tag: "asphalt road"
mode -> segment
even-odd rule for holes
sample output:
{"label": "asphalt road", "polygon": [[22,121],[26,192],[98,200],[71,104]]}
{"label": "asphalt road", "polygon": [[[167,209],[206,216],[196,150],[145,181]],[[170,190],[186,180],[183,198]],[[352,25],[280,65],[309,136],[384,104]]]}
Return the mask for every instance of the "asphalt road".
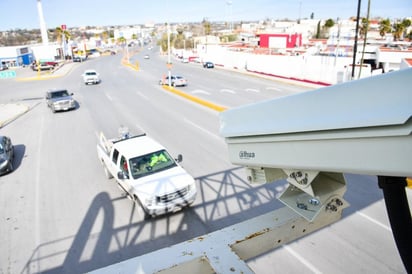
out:
{"label": "asphalt road", "polygon": [[[65,77],[41,81],[17,82],[13,80],[0,81],[0,103],[23,102],[33,107],[26,114],[1,129],[0,134],[11,136],[16,150],[16,169],[13,173],[0,177],[0,273],[83,273],[199,236],[271,211],[282,206],[275,198],[285,189],[285,182],[253,186],[247,183],[243,169],[228,162],[226,145],[223,138],[219,136],[219,113],[171,93],[157,85],[161,75],[167,73],[166,58],[153,51],[142,49],[130,59],[132,63],[138,62],[139,70],[134,70],[121,64],[121,55],[107,56],[77,64]],[[345,199],[352,205],[344,213],[341,221],[306,237],[249,261],[250,267],[257,273],[405,273],[392,237],[381,191],[378,187],[376,177],[346,174],[348,189]],[[107,137],[116,136],[119,125],[125,125],[134,133],[145,132],[168,148],[173,155],[183,154],[183,167],[195,177],[198,189],[198,198],[193,206],[175,214],[144,221],[131,201],[126,198],[113,180],[107,180],[96,154],[97,136],[102,131]],[[292,85],[218,69],[204,69],[198,64],[184,64],[175,59],[171,70],[188,78],[189,85],[178,89],[228,108],[306,91],[308,88]],[[78,106],[76,110],[53,114],[46,106],[43,97],[48,88],[65,88],[74,93]],[[89,68],[95,69],[101,74],[102,84],[86,86],[81,82],[80,73]],[[144,54],[149,54],[151,59],[143,59]]]}

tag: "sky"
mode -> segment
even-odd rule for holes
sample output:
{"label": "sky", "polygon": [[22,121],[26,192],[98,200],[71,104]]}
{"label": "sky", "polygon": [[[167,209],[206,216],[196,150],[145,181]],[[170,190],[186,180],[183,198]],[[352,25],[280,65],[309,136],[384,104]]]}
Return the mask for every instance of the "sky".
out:
{"label": "sky", "polygon": [[[309,18],[313,12],[315,19],[346,19],[357,14],[358,0],[172,0],[154,0],[150,1],[134,0],[42,0],[43,15],[48,29],[64,25],[68,27],[129,25],[151,23],[201,22],[204,18],[210,21],[240,21],[272,19],[290,19]],[[37,0],[0,0],[0,31],[19,29],[38,29],[40,25],[37,4]],[[382,17],[391,19],[412,17],[412,0],[370,0],[371,5],[370,10],[371,17]],[[368,0],[361,0],[361,11],[360,15],[366,17]]]}

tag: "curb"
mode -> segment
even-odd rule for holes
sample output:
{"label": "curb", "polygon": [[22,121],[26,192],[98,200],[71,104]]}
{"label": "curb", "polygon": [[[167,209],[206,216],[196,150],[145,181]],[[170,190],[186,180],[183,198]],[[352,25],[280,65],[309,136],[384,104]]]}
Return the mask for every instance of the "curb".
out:
{"label": "curb", "polygon": [[[57,73],[65,64],[62,65],[57,68],[57,69],[52,72],[53,73],[52,75],[49,73],[45,75],[39,75],[32,77],[23,77],[21,78],[17,77],[16,80],[19,81],[28,81],[45,80],[52,79],[62,77],[69,73],[72,69],[73,67],[71,66],[66,72],[62,73],[61,74]],[[57,74],[54,74],[55,73]]]}
{"label": "curb", "polygon": [[20,104],[0,104],[0,110],[3,106],[14,105],[22,106],[23,108],[22,110],[18,112],[13,114],[10,118],[5,119],[4,121],[0,121],[0,128],[2,128],[20,117],[21,116],[26,113],[30,110],[30,107],[26,105]]}
{"label": "curb", "polygon": [[170,87],[166,85],[162,85],[163,89],[190,100],[194,102],[214,110],[220,112],[227,110],[227,107],[222,106],[214,104],[210,102],[199,98],[188,94],[184,92],[178,90],[172,87]]}

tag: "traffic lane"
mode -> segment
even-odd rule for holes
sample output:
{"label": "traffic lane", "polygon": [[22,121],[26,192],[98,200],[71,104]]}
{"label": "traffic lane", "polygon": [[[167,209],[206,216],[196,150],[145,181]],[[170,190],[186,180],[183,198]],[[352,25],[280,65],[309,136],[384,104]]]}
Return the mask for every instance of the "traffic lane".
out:
{"label": "traffic lane", "polygon": [[[171,74],[176,75],[180,75],[186,78],[188,82],[188,86],[184,87],[177,87],[177,89],[188,94],[219,105],[227,107],[233,107],[262,101],[282,96],[291,95],[311,89],[301,86],[289,85],[253,75],[245,74],[218,68],[214,69],[204,69],[201,64],[193,63],[182,63],[177,59],[173,59],[173,63],[171,69]],[[135,75],[139,78],[142,74],[146,74],[150,76],[152,82],[158,82],[162,76],[168,74],[168,69],[166,66],[167,56],[161,56],[157,54],[150,59],[141,61],[139,67],[139,72]]]}
{"label": "traffic lane", "polygon": [[[85,253],[93,255],[93,258],[98,255],[104,263],[111,262],[118,262],[110,258],[115,255],[120,260],[130,256],[138,255],[142,254],[142,249],[148,251],[162,247],[166,244],[173,244],[175,239],[178,241],[185,240],[185,236],[197,236],[194,231],[190,229],[173,231],[173,227],[191,226],[198,231],[200,235],[207,232],[210,227],[227,224],[228,220],[223,217],[214,221],[211,217],[206,224],[198,227],[193,224],[195,221],[201,223],[202,212],[206,219],[214,214],[221,214],[222,209],[213,205],[220,202],[206,202],[203,210],[198,214],[193,214],[193,211],[187,211],[172,216],[180,218],[161,218],[153,225],[142,225],[138,218],[134,219],[135,213],[129,200],[118,197],[109,198],[105,195],[100,193],[94,196],[86,191],[87,195],[93,198],[77,231],[72,238],[62,237],[53,237],[59,227],[55,227],[53,223],[60,214],[47,211],[48,219],[41,221],[47,223],[52,222],[50,231],[47,233],[52,240],[43,242],[35,255],[40,254],[47,255],[48,259],[46,262],[39,260],[42,265],[42,269],[48,269],[47,267],[57,270],[61,270],[63,266],[84,271],[88,269],[83,265],[86,264],[96,267],[102,267],[96,259],[78,258],[77,260],[71,255],[74,249],[81,250]],[[299,256],[306,256],[306,254],[319,254],[310,259],[311,264],[316,266],[316,269],[330,269],[324,267],[324,263],[319,263],[319,258],[331,258],[332,262],[328,261],[328,266],[332,270],[339,272],[339,263],[342,258],[333,260],[329,252],[335,248],[341,250],[348,250],[347,244],[343,241],[337,241],[336,237],[334,232],[329,234],[326,241],[330,244],[333,242],[333,246],[321,244],[322,240],[310,236],[299,241],[299,246],[292,246],[292,254]],[[90,223],[106,223],[111,220],[118,225],[110,226],[106,225],[100,232],[97,228],[96,235],[102,235],[98,238],[103,242],[109,242],[114,237],[125,244],[109,253],[107,253],[107,246],[100,244],[98,250],[89,247],[97,240],[93,235],[88,234]],[[230,185],[225,186],[219,177],[218,173],[201,177],[201,188],[211,187],[215,184],[214,191],[222,188],[219,196],[214,198],[222,199],[222,194],[227,192]],[[238,202],[231,204],[226,201],[226,207],[230,208],[239,203],[252,202],[250,194],[244,195],[240,193],[231,198]],[[353,231],[352,237],[354,242],[353,246],[353,254],[357,254],[355,259],[362,257],[363,253],[359,254],[357,240],[353,235],[358,235],[360,231]],[[106,185],[104,182],[98,186],[99,189],[109,187],[109,193],[120,193],[111,180]],[[282,262],[289,256],[290,250],[286,253],[276,250],[276,258]],[[55,184],[57,188],[52,190],[47,187],[47,194],[59,197],[59,193],[58,189],[60,185]],[[145,230],[149,231],[154,240],[150,242],[144,239]],[[96,208],[99,208],[105,212],[111,212],[106,215],[97,217]],[[69,250],[61,256],[50,251],[58,249]],[[381,260],[383,265],[388,265],[388,257],[386,254],[384,258],[377,257],[375,260]],[[342,230],[347,230],[351,227],[353,228],[353,220],[349,220],[347,225],[350,227],[342,227]],[[129,218],[127,223],[116,218],[120,215]],[[279,269],[290,269],[285,265],[277,260],[277,267],[284,266]],[[134,239],[134,242],[127,242],[127,238],[121,236],[125,234],[129,235],[129,240]],[[369,235],[369,227],[365,227],[368,231],[363,231],[362,235]],[[230,214],[236,219],[243,219],[235,214]],[[33,267],[34,260],[29,260],[29,266]],[[224,176],[230,178],[230,173],[225,172]],[[69,193],[65,192],[64,196],[70,199]],[[309,267],[304,264],[294,263],[303,267]],[[62,223],[61,226],[70,226],[70,224]],[[375,243],[378,243],[383,246],[381,242],[375,239]],[[369,254],[370,249],[365,249],[365,253]],[[371,245],[366,240],[364,246]],[[372,261],[371,265],[377,265],[376,261]],[[160,228],[162,227],[169,232],[167,233]],[[57,197],[54,203],[59,204]],[[84,187],[83,181],[79,187]],[[338,251],[337,256],[343,256]],[[77,245],[64,243],[72,243],[78,243]],[[69,219],[74,218],[66,215],[65,215]],[[78,222],[71,220],[72,224]],[[366,195],[363,200],[368,200]],[[349,230],[348,235],[353,230]],[[261,261],[257,265],[262,265]],[[134,250],[140,250],[138,253]],[[370,267],[372,270],[376,267]],[[354,270],[360,269],[355,267]],[[113,207],[109,207],[112,203]],[[315,248],[313,243],[316,243]]]}
{"label": "traffic lane", "polygon": [[179,88],[181,90],[190,94],[223,106],[230,107],[234,107],[289,95],[295,94],[314,89],[305,86],[288,84],[265,77],[259,77],[258,75],[229,70],[222,68],[209,69],[203,68],[201,64],[195,63],[182,63],[178,61],[173,63],[172,74],[181,75],[188,80],[188,86]]}
{"label": "traffic lane", "polygon": [[[248,204],[249,197],[259,197],[253,189],[249,195],[247,190],[252,188],[244,181],[236,187],[236,180],[241,177],[236,170],[225,170],[226,162],[222,165],[208,150],[204,156],[201,148],[188,146],[193,140],[182,140],[182,132],[190,136],[190,129],[194,126],[184,121],[185,128],[180,128],[181,114],[175,120],[173,116],[177,114],[169,108],[166,112],[160,108],[163,96],[168,106],[172,105],[181,112],[184,107],[190,107],[188,111],[193,112],[193,107],[200,108],[176,97],[170,98],[170,94],[165,94],[158,86],[158,94],[154,90],[146,96],[156,94],[161,97],[148,101],[156,101],[157,107],[149,105],[147,101],[137,104],[143,100],[135,100],[136,96],[133,91],[127,92],[126,88],[115,91],[111,95],[114,102],[108,112],[115,113],[120,111],[128,114],[129,119],[125,120],[125,125],[135,122],[136,117],[157,117],[152,120],[146,121],[146,125],[152,124],[148,129],[151,136],[157,136],[160,143],[171,143],[171,150],[182,151],[175,144],[179,144],[182,148],[186,148],[184,152],[185,158],[183,165],[190,170],[190,166],[202,168],[207,168],[209,164],[208,159],[212,160],[218,168],[208,175],[207,170],[197,171],[203,175],[199,179],[202,183],[198,189],[202,190],[201,199],[192,209],[186,209],[173,215],[160,217],[150,222],[141,223],[141,220],[132,218],[129,214],[122,215],[114,214],[115,221],[120,223],[119,233],[123,233],[128,230],[128,226],[139,227],[139,231],[130,232],[133,237],[138,237],[139,241],[132,244],[138,247],[145,247],[150,244],[150,249],[144,248],[138,252],[147,252],[155,247],[159,248],[165,246],[165,237],[168,238],[167,244],[176,243],[208,232],[220,228],[224,225],[243,218],[239,216],[247,214],[248,218],[253,214],[247,211],[253,207]],[[255,210],[264,208],[262,200],[274,196],[270,192],[260,190],[264,192],[261,199],[256,199],[253,203]],[[133,206],[130,200],[126,205],[115,206],[114,212],[128,212]],[[200,154],[195,161],[188,161],[188,152],[195,150]],[[232,187],[244,193],[240,202],[234,193]],[[230,184],[220,191],[222,184],[225,179],[230,180]],[[127,246],[123,246],[115,252],[123,253]],[[108,182],[114,187],[116,192],[120,192],[113,181]],[[219,192],[223,190],[228,193],[228,198]],[[215,144],[210,145],[204,144],[208,148],[214,148]],[[198,134],[202,137],[205,131],[201,130]],[[210,110],[200,109],[204,112],[210,113]],[[85,100],[83,105],[87,105],[89,101]],[[121,97],[127,104],[121,102]],[[159,117],[168,117],[159,120]],[[146,116],[141,114],[149,112]],[[102,168],[99,173],[103,175]],[[238,217],[233,219],[230,215]],[[179,228],[186,227],[183,231]],[[92,119],[98,119],[98,115]],[[205,202],[201,202],[204,196]],[[198,159],[202,159],[201,164]],[[154,233],[156,237],[152,238]]]}
{"label": "traffic lane", "polygon": [[[348,187],[350,190],[345,196],[351,205],[350,209],[345,211],[349,217],[345,220],[345,225],[341,227],[343,235],[348,230],[347,226],[351,226],[352,236],[350,245],[347,249],[352,254],[358,254],[359,250],[357,242],[364,241],[364,246],[372,244],[373,248],[363,248],[360,255],[354,257],[364,257],[364,261],[370,261],[374,266],[370,267],[371,270],[382,269],[392,270],[392,266],[402,273],[402,264],[399,257],[396,252],[396,248],[393,241],[391,240],[392,236],[390,230],[386,229],[377,229],[377,227],[389,227],[384,223],[387,223],[386,212],[383,206],[373,214],[356,213],[358,210],[363,212],[365,208],[369,209],[373,204],[378,203],[382,204],[382,194],[376,185],[376,176],[371,176],[373,182],[368,186],[364,183],[370,183],[369,176],[353,175],[352,179],[348,180]],[[329,271],[339,269],[339,264],[332,263],[326,264],[320,262],[316,264],[323,271]],[[386,256],[379,252],[371,257],[369,254],[375,250],[379,250],[383,247],[388,250],[394,251],[390,256]],[[366,223],[361,230],[353,228],[353,220],[360,216],[363,217],[356,223]],[[291,253],[295,256],[312,252],[314,251],[302,249],[297,252],[290,249],[286,253]],[[354,264],[353,271],[365,268],[363,264]],[[311,268],[311,266],[302,262],[302,267]],[[343,237],[342,246],[345,250],[345,237]],[[375,231],[368,239],[368,231]],[[326,246],[333,237],[327,237]],[[329,257],[328,251],[324,251],[324,257]],[[370,188],[367,194],[363,193],[365,188]],[[377,244],[377,240],[381,237],[382,242]],[[335,247],[328,245],[329,250]],[[322,261],[315,258],[313,261]],[[315,254],[320,254],[318,249]],[[336,241],[339,241],[339,237],[337,237]],[[378,244],[381,248],[377,248]]]}
{"label": "traffic lane", "polygon": [[[29,228],[25,235],[15,239],[8,245],[14,247],[25,245],[24,250],[33,252],[25,256],[15,256],[17,265],[15,272],[21,272],[28,269],[36,269],[40,272],[63,264],[66,259],[62,254],[70,250],[70,237],[76,234],[79,224],[83,219],[92,199],[97,191],[92,187],[96,183],[94,174],[99,164],[90,157],[85,156],[88,149],[94,151],[95,140],[87,144],[87,134],[83,134],[88,127],[82,126],[82,121],[87,121],[87,117],[83,117],[80,109],[73,111],[52,114],[45,105],[36,108],[10,126],[16,127],[14,134],[17,144],[25,144],[26,151],[23,160],[16,173],[12,173],[7,179],[14,183],[22,181],[24,193],[19,199],[29,205],[17,222],[19,226]],[[22,210],[19,205],[9,201],[10,207]],[[29,130],[30,134],[21,129]],[[0,256],[6,259],[10,256]],[[6,262],[0,264],[6,266]]]}
{"label": "traffic lane", "polygon": [[[209,160],[203,160],[199,165],[199,159],[206,158],[209,151],[202,153],[203,149],[191,148],[188,154],[192,150],[199,151],[198,157],[193,157],[194,160],[188,161],[195,166],[204,166],[204,169],[194,169],[194,172],[199,172],[197,179],[199,183],[199,189],[206,194],[202,196],[202,201],[206,196],[204,204],[200,210],[188,210],[180,212],[167,218],[159,218],[156,222],[156,228],[154,233],[154,226],[148,225],[142,225],[139,218],[130,206],[130,201],[123,199],[119,196],[113,196],[111,200],[104,195],[100,195],[99,189],[106,187],[110,189],[108,193],[118,194],[122,192],[117,189],[114,183],[109,181],[108,184],[99,185],[95,193],[99,193],[94,196],[88,193],[88,197],[93,198],[89,205],[84,205],[87,210],[77,232],[72,240],[73,244],[67,244],[65,240],[59,240],[48,242],[44,245],[47,249],[42,250],[42,254],[51,249],[55,250],[59,247],[67,245],[66,250],[72,251],[75,249],[86,250],[87,254],[99,255],[103,262],[111,262],[112,255],[122,258],[139,254],[133,250],[142,248],[146,250],[151,250],[155,247],[161,247],[167,244],[171,244],[175,241],[184,240],[186,236],[192,236],[196,233],[202,234],[210,230],[217,229],[227,223],[234,222],[246,218],[235,211],[240,208],[244,209],[242,213],[247,213],[253,207],[256,202],[263,199],[275,200],[274,196],[282,190],[282,185],[276,184],[270,186],[275,188],[267,193],[263,193],[255,190],[250,192],[244,190],[250,187],[247,183],[241,184],[232,182],[245,178],[242,169],[236,169],[232,170],[224,168],[221,162],[213,160],[216,156],[210,155],[214,166],[212,171],[208,170]],[[107,242],[118,234],[122,235],[127,234],[130,236],[125,238],[119,237],[124,244],[108,256],[107,249],[102,248],[100,252],[92,248],[85,247],[84,242],[89,247],[97,237],[88,237],[88,224],[102,220],[98,217],[92,218],[96,208],[100,208],[101,204],[95,200],[108,201],[112,201],[103,204],[113,205],[113,207],[105,207],[107,212],[112,212],[109,216],[116,216],[111,220],[118,225],[107,226],[98,233],[102,234],[100,241]],[[59,260],[64,262],[59,265],[69,266],[71,265],[79,267],[81,259],[89,264],[99,266],[95,259],[86,260],[83,258],[75,260],[72,252],[68,252],[69,256],[64,256]],[[191,127],[196,128],[199,132],[195,137],[201,136],[205,138],[209,135],[205,131],[194,126],[192,122],[198,122],[207,125],[210,120],[206,114],[205,119],[195,118],[199,115],[191,115],[192,108],[188,108],[188,112],[184,114],[191,118]],[[100,166],[96,163],[96,170],[90,169],[91,173],[96,176],[104,179],[103,171]],[[137,107],[135,104],[130,104],[130,111],[122,106],[121,100],[118,101],[119,111],[123,113],[128,113]],[[363,193],[365,202],[363,206],[372,205],[374,200],[369,200],[369,194]],[[148,241],[144,239],[148,234],[155,235],[156,241]],[[182,109],[182,105],[175,105],[176,101],[164,100],[170,105]],[[92,131],[93,120],[90,125],[84,126],[85,132]],[[207,145],[207,142],[200,142],[207,148],[213,150],[214,144]],[[85,107],[80,110],[86,114],[85,117],[92,114],[87,111],[88,107]],[[118,94],[121,99],[125,94],[113,90],[113,94]],[[142,239],[137,242],[127,242],[131,237],[134,239]],[[159,94],[154,92],[148,94],[152,95],[161,95],[162,90],[159,87]],[[95,151],[91,152],[88,158],[95,158]],[[227,211],[231,218],[221,217]],[[187,227],[195,229],[175,229],[175,227]],[[74,244],[80,240],[84,240],[82,245]],[[127,97],[126,102],[133,102],[132,98]],[[112,219],[101,216],[106,222]],[[148,101],[156,101],[157,97],[150,99],[150,96]],[[198,107],[207,113],[211,112],[201,107]],[[161,138],[163,130],[158,130],[160,138]],[[156,124],[155,119],[148,124]],[[195,221],[201,223],[201,225],[194,225]],[[52,266],[59,264],[57,259]],[[186,102],[184,106],[191,106],[191,104]],[[225,158],[226,154],[223,152],[221,157]],[[324,256],[329,256],[326,249]],[[174,136],[169,136],[165,139],[171,139]],[[161,108],[156,110],[155,113],[161,111]],[[259,209],[259,203],[254,207]],[[227,193],[233,190],[232,195]],[[203,219],[208,221],[202,224]],[[369,249],[365,252],[374,252]],[[148,90],[145,86],[142,90]],[[64,131],[64,127],[58,129]],[[178,130],[175,136],[179,136]],[[117,129],[116,124],[112,127]],[[115,109],[109,111],[116,112]],[[88,138],[92,134],[87,134]],[[250,217],[254,213],[249,213]],[[345,245],[340,248],[345,249]],[[184,165],[187,163],[185,158]],[[68,237],[69,241],[73,238]],[[198,138],[192,138],[194,141]],[[186,139],[185,142],[191,142]],[[129,93],[133,94],[134,90]],[[94,94],[90,91],[90,95]],[[69,132],[66,136],[70,136]],[[183,143],[182,147],[186,147]],[[272,201],[271,205],[275,205]],[[208,194],[211,191],[212,195]]]}

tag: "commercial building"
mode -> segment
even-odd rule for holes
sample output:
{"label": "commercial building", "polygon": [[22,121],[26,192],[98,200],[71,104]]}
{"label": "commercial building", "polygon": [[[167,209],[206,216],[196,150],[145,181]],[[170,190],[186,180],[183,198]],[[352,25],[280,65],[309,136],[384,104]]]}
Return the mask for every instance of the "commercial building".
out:
{"label": "commercial building", "polygon": [[9,47],[0,47],[0,64],[9,67],[13,67],[29,65],[34,60],[34,56],[32,50],[29,46],[13,46]]}

